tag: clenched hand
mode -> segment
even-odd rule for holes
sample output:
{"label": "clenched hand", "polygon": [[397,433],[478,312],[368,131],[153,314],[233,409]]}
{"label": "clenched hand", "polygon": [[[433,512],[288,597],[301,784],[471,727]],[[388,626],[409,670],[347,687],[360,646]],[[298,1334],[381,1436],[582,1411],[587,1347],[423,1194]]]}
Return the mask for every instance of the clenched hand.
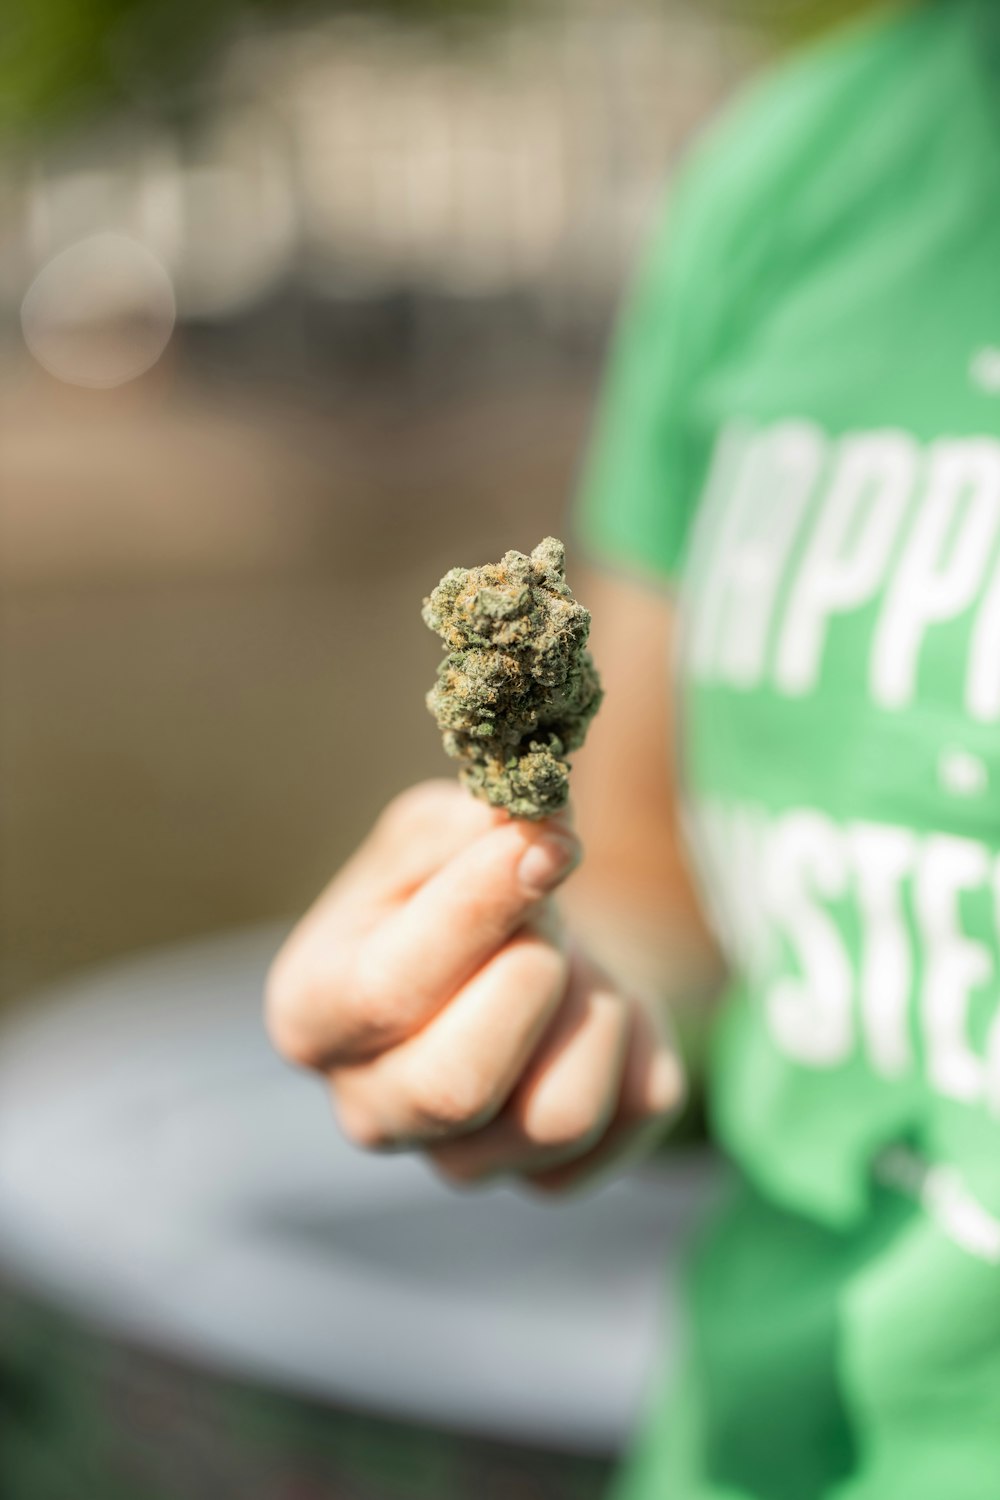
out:
{"label": "clenched hand", "polygon": [[343,1130],[356,1144],[375,1149],[421,1148],[454,1181],[471,1182],[502,1174],[521,1174],[543,1189],[561,1189],[657,1139],[683,1099],[683,1075],[663,1019],[615,984],[564,931],[552,894],[580,861],[581,848],[564,816],[533,824],[515,821],[475,800],[451,781],[425,783],[398,797],[278,955],[268,984],[267,1011],[271,1036],[284,1056],[327,1077]]}

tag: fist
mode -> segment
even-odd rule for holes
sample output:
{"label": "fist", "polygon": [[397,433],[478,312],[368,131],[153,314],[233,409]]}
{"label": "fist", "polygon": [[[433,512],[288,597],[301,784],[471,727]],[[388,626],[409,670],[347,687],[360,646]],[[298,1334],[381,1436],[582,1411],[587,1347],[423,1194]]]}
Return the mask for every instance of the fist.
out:
{"label": "fist", "polygon": [[560,1189],[657,1140],[683,1100],[683,1074],[662,1020],[619,987],[567,937],[553,895],[581,859],[580,845],[565,814],[539,823],[518,822],[474,799],[452,781],[420,784],[391,803],[367,839],[290,938],[273,965],[267,988],[267,1022],[275,1045],[286,1058],[327,1078],[342,1129],[355,1143],[373,1149],[422,1148],[447,1177],[463,1183],[514,1173],[545,1189]]}

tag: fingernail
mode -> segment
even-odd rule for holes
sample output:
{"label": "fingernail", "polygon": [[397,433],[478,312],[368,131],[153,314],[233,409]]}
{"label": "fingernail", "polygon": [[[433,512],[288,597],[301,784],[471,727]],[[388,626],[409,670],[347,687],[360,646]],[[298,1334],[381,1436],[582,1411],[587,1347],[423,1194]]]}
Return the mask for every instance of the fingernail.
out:
{"label": "fingernail", "polygon": [[578,862],[580,850],[577,840],[571,837],[548,832],[532,843],[522,856],[518,868],[518,874],[521,885],[532,896],[542,895],[551,890]]}

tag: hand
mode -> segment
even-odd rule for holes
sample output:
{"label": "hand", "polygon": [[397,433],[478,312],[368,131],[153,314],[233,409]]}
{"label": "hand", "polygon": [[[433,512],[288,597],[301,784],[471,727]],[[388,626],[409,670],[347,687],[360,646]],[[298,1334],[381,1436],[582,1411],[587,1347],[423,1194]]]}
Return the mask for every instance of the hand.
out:
{"label": "hand", "polygon": [[566,938],[552,894],[580,860],[580,848],[566,814],[537,824],[515,821],[475,800],[453,782],[430,782],[399,796],[276,958],[268,984],[267,1013],[272,1039],[287,1059],[327,1076],[343,1131],[359,1145],[374,1149],[422,1148],[449,1179],[466,1183],[513,1172],[550,1191],[567,1186],[657,1139],[683,1100],[683,1080],[678,1057],[652,1012],[620,989]]}

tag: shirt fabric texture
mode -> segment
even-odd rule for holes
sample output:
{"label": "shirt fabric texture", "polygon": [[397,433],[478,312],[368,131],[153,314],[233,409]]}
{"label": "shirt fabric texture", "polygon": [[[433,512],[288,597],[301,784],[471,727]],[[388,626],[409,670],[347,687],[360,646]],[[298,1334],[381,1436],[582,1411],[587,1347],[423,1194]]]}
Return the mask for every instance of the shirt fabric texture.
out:
{"label": "shirt fabric texture", "polygon": [[602,561],[678,587],[682,625],[676,685],[686,814],[694,860],[736,977],[715,1042],[711,1082],[713,1131],[738,1170],[738,1185],[688,1259],[689,1337],[678,1386],[657,1403],[619,1489],[622,1500],[988,1500],[1000,1495],[1000,24],[991,0],[932,0],[874,16],[810,47],[752,89],[695,151],[680,178],[622,320],[576,519],[579,538]]}

